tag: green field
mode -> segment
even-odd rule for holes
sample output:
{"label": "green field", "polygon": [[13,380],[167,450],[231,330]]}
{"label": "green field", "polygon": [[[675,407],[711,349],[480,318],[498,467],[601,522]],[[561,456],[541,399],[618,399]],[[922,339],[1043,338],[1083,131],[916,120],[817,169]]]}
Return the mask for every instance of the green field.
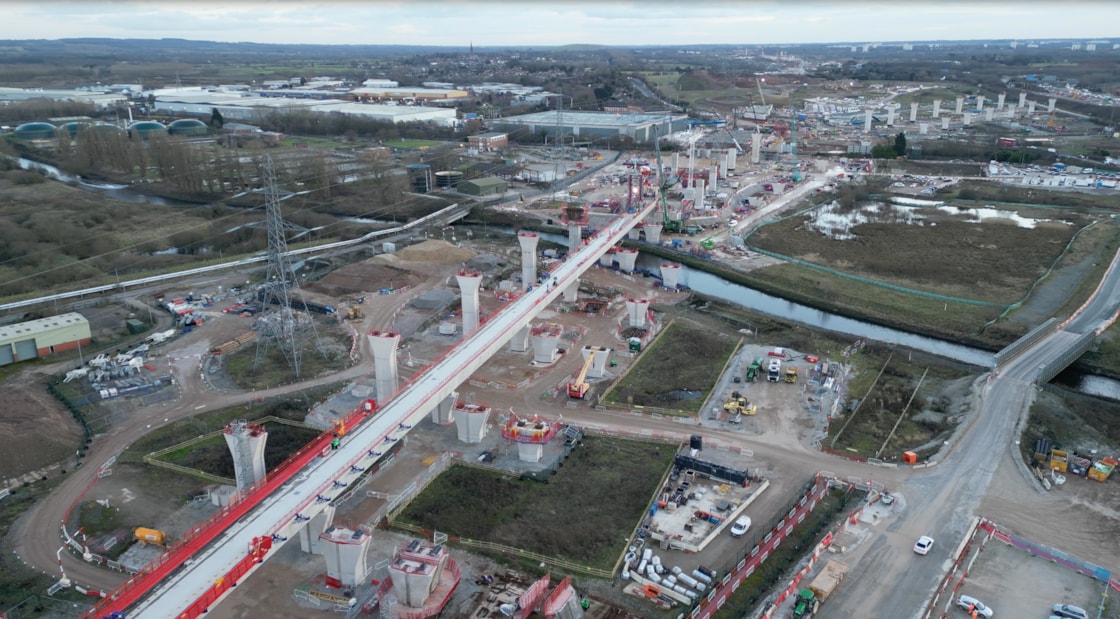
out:
{"label": "green field", "polygon": [[738,346],[738,339],[722,333],[715,333],[679,322],[672,322],[654,341],[612,390],[607,393],[604,399],[611,404],[622,406],[651,407],[668,414],[696,415],[721,374],[724,367]]}
{"label": "green field", "polygon": [[490,542],[554,557],[605,570],[611,570],[627,546],[630,535],[643,516],[675,456],[675,447],[670,445],[586,436],[547,483],[517,479],[506,473],[463,466],[453,466],[441,475],[411,502],[398,519],[404,523],[441,531],[457,537]]}

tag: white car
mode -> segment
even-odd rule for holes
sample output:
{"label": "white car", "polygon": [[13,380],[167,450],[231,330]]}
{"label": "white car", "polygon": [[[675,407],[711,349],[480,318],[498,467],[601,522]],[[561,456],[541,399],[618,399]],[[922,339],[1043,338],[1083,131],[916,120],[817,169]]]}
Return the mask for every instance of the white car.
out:
{"label": "white car", "polygon": [[749,516],[741,516],[734,522],[730,528],[730,534],[734,537],[740,537],[748,531],[752,522]]}
{"label": "white car", "polygon": [[927,555],[934,543],[934,539],[931,537],[923,535],[918,539],[913,548],[914,552],[920,555]]}
{"label": "white car", "polygon": [[961,595],[957,601],[957,606],[967,611],[976,611],[979,615],[990,619],[993,615],[993,610],[985,605],[975,598],[965,595]]}

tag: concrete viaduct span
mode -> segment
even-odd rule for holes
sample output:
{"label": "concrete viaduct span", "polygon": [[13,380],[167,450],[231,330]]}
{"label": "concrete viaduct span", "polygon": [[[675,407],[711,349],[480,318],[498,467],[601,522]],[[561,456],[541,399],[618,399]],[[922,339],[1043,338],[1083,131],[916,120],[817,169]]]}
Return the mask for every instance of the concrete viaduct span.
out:
{"label": "concrete viaduct span", "polygon": [[335,450],[327,443],[317,444],[288,475],[277,478],[270,472],[261,489],[238,507],[226,509],[221,518],[204,530],[197,530],[197,541],[182,547],[178,557],[171,551],[100,602],[86,617],[123,617],[126,610],[128,619],[195,618],[222,600],[240,580],[248,576],[269,557],[271,548],[301,533],[310,522],[322,522],[320,515],[328,510],[331,502],[378,461],[384,451],[436,408],[520,330],[526,328],[540,310],[577,283],[579,276],[657,208],[653,200],[636,212],[618,219],[596,234],[550,273],[554,284],[533,287],[476,329],[466,332],[463,339],[433,365],[402,388],[345,435]]}

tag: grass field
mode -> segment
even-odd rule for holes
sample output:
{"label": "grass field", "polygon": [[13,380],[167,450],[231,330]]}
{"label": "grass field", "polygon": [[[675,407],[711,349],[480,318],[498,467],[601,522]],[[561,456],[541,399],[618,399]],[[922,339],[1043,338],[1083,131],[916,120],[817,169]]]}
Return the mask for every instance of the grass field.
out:
{"label": "grass field", "polygon": [[859,456],[898,459],[903,451],[912,450],[923,456],[934,453],[941,445],[940,439],[956,428],[956,416],[964,412],[954,408],[953,400],[943,394],[946,383],[967,377],[966,373],[939,365],[916,363],[899,354],[894,354],[882,347],[867,347],[855,356],[860,371],[852,373],[848,388],[849,402],[859,402],[855,409],[846,409],[831,422],[825,446]]}
{"label": "grass field", "polygon": [[[670,414],[676,410],[685,415],[696,415],[738,344],[737,339],[725,334],[717,333],[674,322],[668,326],[644,352],[638,361],[605,397],[606,401],[614,405],[656,407]],[[691,393],[693,397],[683,397],[685,392]]]}
{"label": "grass field", "polygon": [[269,415],[296,421],[302,421],[311,407],[324,400],[344,387],[348,383],[338,383],[254,404],[239,406],[190,417],[161,427],[152,431],[126,449],[118,459],[123,463],[142,463],[144,455],[176,444],[190,437],[197,436],[220,429],[235,419],[255,420]]}
{"label": "grass field", "polygon": [[455,536],[498,543],[610,571],[627,546],[627,541],[644,514],[674,458],[675,447],[659,444],[586,436],[547,484],[515,478],[505,473],[453,465],[412,501],[400,517],[403,522],[448,533]]}
{"label": "grass field", "polygon": [[393,148],[410,149],[419,149],[421,150],[441,145],[445,142],[430,140],[402,140],[398,141],[386,142],[385,145]]}

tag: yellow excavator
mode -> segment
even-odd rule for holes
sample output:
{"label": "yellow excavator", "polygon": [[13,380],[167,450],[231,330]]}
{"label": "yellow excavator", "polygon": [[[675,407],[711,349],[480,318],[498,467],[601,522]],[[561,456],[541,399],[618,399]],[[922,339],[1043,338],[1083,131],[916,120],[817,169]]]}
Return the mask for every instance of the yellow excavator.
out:
{"label": "yellow excavator", "polygon": [[583,399],[589,387],[586,378],[588,372],[595,359],[596,353],[604,349],[598,347],[589,347],[589,353],[578,375],[572,380],[568,382],[567,391],[569,398]]}

